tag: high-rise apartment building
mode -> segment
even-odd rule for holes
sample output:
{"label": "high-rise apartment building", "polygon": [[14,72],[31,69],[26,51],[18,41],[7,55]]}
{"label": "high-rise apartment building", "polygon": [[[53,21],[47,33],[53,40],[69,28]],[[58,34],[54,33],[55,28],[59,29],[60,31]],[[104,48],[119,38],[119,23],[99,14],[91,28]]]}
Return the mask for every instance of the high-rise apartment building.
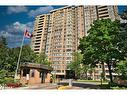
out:
{"label": "high-rise apartment building", "polygon": [[[85,18],[85,31],[88,36],[88,30],[90,29],[91,25],[92,24],[94,20],[101,19],[108,19],[108,18],[112,20],[113,22],[115,19],[119,20],[120,18],[118,14],[118,10],[117,6],[85,6],[84,10]],[[102,71],[102,67],[104,67],[100,64],[96,64],[98,65],[96,66],[94,71],[93,71],[92,75],[90,74],[88,74],[91,78],[97,80],[95,79],[99,79],[100,81]],[[105,72],[105,78],[108,79],[109,79],[109,76],[107,64],[105,62],[104,66]]]}
{"label": "high-rise apartment building", "polygon": [[92,24],[94,20],[101,19],[106,19],[110,18],[113,22],[116,18],[117,19],[119,20],[120,18],[118,14],[118,10],[117,6],[85,6],[84,10],[85,22],[85,31],[88,36],[87,30],[88,31],[90,29],[90,25]]}
{"label": "high-rise apartment building", "polygon": [[113,22],[115,19],[119,19],[118,10],[117,6],[97,6],[97,10],[98,18],[101,19],[105,19],[110,18]]}
{"label": "high-rise apartment building", "polygon": [[90,26],[93,22],[94,20],[101,19],[112,18],[110,19],[114,20],[119,18],[118,13],[117,7],[115,6],[67,6],[62,8],[61,8],[50,11],[50,13],[48,14],[43,14],[36,17],[34,27],[33,37],[31,42],[31,46],[34,51],[38,54],[42,52],[43,52],[47,55],[49,60],[53,63],[52,66],[53,67],[56,74],[57,75],[61,77],[64,77],[65,73],[66,68],[67,70],[67,65],[73,60],[73,56],[72,53],[78,51],[79,39],[80,38],[81,38],[88,35],[87,32],[90,28]]}
{"label": "high-rise apartment building", "polygon": [[85,27],[86,35],[88,35],[87,31],[90,29],[90,25],[92,24],[95,19],[96,21],[98,17],[97,12],[97,7],[95,6],[85,6],[84,9],[85,23]]}
{"label": "high-rise apartment building", "polygon": [[33,36],[31,42],[31,47],[37,55],[38,54],[41,52],[45,52],[46,41],[48,30],[49,20],[49,16],[51,15],[44,14],[42,15],[40,15],[36,17],[34,25],[34,29]]}
{"label": "high-rise apartment building", "polygon": [[84,7],[82,6],[73,6],[69,7],[66,7],[59,9],[54,10],[50,12],[51,16],[50,17],[51,23],[50,27],[51,31],[48,34],[47,42],[52,43],[50,44],[47,43],[46,48],[46,54],[47,54],[49,58],[53,63],[52,67],[53,67],[57,75],[61,76],[61,77],[65,75],[65,71],[67,68],[67,64],[68,64],[73,60],[73,56],[72,53],[76,51],[79,44],[79,38],[83,37],[84,35]]}
{"label": "high-rise apartment building", "polygon": [[58,75],[62,77],[65,75],[65,71],[67,68],[67,64],[68,64],[73,60],[73,56],[72,53],[78,50],[79,40],[79,38],[82,38],[85,34],[84,27],[84,6],[69,6],[54,10],[53,10],[48,14],[40,15],[36,17],[35,22],[34,30],[33,35],[31,46],[32,48],[37,54],[43,52],[47,55],[49,60],[53,63],[52,66],[54,69],[56,73],[56,75]]}

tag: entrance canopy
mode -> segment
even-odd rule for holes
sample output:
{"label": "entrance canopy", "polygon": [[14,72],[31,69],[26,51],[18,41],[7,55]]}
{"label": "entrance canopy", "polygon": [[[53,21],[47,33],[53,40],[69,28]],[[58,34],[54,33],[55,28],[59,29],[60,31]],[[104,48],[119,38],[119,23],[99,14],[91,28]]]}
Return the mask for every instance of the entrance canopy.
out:
{"label": "entrance canopy", "polygon": [[30,63],[26,62],[26,63],[21,64],[20,68],[25,68],[23,67],[28,68],[30,68],[43,70],[52,71],[54,69],[50,66],[45,65],[36,63]]}

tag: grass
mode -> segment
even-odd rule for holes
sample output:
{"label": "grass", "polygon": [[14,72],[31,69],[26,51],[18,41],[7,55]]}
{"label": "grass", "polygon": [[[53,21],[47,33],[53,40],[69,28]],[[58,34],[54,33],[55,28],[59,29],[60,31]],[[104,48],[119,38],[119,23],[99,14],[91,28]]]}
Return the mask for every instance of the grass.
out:
{"label": "grass", "polygon": [[[77,80],[77,82],[90,82],[101,83],[101,81],[99,80]],[[103,81],[103,83],[108,83],[108,81]]]}
{"label": "grass", "polygon": [[127,86],[122,85],[114,83],[110,84],[109,86],[109,84],[105,84],[99,85],[100,87],[100,89],[111,89],[116,90],[127,89]]}

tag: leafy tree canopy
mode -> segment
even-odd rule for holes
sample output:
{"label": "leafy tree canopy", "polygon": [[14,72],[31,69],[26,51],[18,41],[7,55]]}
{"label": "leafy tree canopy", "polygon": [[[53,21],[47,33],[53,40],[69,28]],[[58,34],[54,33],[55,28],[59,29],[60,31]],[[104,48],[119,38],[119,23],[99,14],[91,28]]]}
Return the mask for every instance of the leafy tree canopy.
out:
{"label": "leafy tree canopy", "polygon": [[123,61],[120,61],[117,65],[117,69],[116,67],[117,72],[121,77],[123,79],[127,79],[127,60]]}
{"label": "leafy tree canopy", "polygon": [[42,64],[50,66],[51,64],[51,63],[47,58],[46,54],[42,52],[42,53],[39,54],[36,58],[36,63]]}
{"label": "leafy tree canopy", "polygon": [[113,59],[117,60],[121,60],[124,59],[124,55],[122,54],[118,48],[118,37],[120,30],[120,22],[118,20],[112,21],[110,20],[112,19],[100,19],[102,20],[97,20],[91,25],[91,29],[87,32],[90,34],[86,37],[83,37],[80,41],[79,49],[80,49],[82,53],[84,58],[83,61],[86,64],[90,64],[95,65],[97,63],[107,63],[109,68],[110,79],[112,82],[111,67],[110,61]]}

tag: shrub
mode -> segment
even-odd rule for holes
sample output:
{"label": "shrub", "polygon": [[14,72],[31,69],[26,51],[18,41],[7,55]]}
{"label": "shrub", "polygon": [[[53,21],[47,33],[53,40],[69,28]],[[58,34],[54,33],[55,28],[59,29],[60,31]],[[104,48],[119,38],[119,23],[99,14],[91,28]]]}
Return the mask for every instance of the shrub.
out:
{"label": "shrub", "polygon": [[17,87],[21,87],[23,85],[20,83],[7,83],[6,86],[9,87],[16,88]]}
{"label": "shrub", "polygon": [[13,83],[14,82],[14,78],[11,77],[7,78],[6,76],[5,80],[5,84],[9,83]]}

